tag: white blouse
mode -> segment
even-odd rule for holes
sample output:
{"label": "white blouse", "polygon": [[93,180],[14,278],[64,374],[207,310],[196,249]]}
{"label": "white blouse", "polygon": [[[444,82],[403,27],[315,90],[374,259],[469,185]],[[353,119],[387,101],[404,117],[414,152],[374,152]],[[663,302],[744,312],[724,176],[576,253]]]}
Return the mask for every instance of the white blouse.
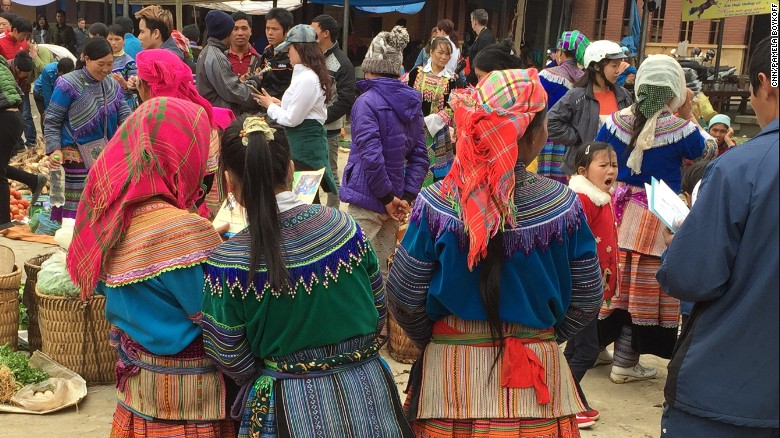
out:
{"label": "white blouse", "polygon": [[268,116],[280,124],[287,127],[295,127],[301,124],[305,119],[312,119],[324,124],[327,117],[327,107],[325,103],[325,95],[317,75],[314,71],[302,64],[298,64],[294,66],[290,85],[281,99],[281,105],[271,104],[267,110]]}

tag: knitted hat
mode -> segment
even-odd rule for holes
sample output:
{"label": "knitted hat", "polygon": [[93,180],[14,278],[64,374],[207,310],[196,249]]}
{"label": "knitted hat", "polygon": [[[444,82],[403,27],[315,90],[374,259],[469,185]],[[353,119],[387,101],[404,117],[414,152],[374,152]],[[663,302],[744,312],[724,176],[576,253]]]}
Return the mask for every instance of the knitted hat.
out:
{"label": "knitted hat", "polygon": [[364,72],[378,74],[400,75],[402,70],[403,54],[403,50],[410,40],[409,34],[405,28],[401,26],[395,26],[390,32],[384,31],[379,33],[372,41],[362,64],[362,68]]}
{"label": "knitted hat", "polygon": [[708,130],[712,128],[714,124],[723,124],[728,128],[730,128],[731,122],[730,118],[726,115],[722,114],[717,114],[710,119],[709,124],[707,128]]}
{"label": "knitted hat", "polygon": [[234,21],[231,16],[224,12],[219,10],[212,10],[207,13],[205,20],[207,32],[208,36],[221,40],[226,38],[231,35],[234,27]]}

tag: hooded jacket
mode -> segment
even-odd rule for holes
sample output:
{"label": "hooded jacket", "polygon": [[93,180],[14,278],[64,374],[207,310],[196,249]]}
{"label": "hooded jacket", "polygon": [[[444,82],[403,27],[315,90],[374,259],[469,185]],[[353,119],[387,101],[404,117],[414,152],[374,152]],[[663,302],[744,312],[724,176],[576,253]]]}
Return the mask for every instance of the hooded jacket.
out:
{"label": "hooded jacket", "polygon": [[340,195],[342,201],[379,213],[386,213],[385,206],[395,197],[413,200],[419,192],[430,164],[425,143],[421,98],[418,92],[397,79],[378,78],[358,82],[357,87],[362,93],[353,106],[351,113],[352,141],[351,152],[344,172]]}
{"label": "hooded jacket", "polygon": [[[594,140],[601,126],[599,114],[599,103],[593,92],[593,86],[590,82],[586,87],[577,87],[570,90],[551,108],[548,114],[548,141],[567,146],[565,157],[560,169],[572,176],[575,170],[574,161],[579,146],[583,144]],[[618,85],[610,86],[615,95],[619,111],[633,104],[631,94],[624,88]]]}

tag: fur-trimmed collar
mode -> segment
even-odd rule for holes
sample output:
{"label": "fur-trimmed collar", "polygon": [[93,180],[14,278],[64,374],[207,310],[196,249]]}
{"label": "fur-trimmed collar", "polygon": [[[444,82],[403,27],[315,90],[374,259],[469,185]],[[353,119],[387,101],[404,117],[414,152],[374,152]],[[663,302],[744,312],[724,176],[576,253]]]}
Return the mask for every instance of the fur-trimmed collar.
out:
{"label": "fur-trimmed collar", "polygon": [[595,205],[600,207],[609,203],[611,199],[610,194],[604,192],[596,186],[583,175],[573,175],[569,181],[569,188],[576,193],[581,194],[585,194]]}

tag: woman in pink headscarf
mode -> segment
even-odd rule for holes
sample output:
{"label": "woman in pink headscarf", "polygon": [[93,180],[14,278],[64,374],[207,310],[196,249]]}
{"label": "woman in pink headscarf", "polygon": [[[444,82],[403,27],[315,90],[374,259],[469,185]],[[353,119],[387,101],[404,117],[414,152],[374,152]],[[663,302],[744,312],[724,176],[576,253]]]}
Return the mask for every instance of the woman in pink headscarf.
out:
{"label": "woman in pink headscarf", "polygon": [[222,131],[227,128],[235,117],[231,110],[214,107],[204,98],[197,91],[193,81],[192,70],[172,52],[162,49],[149,49],[138,53],[136,60],[138,68],[137,74],[138,78],[137,86],[138,94],[143,102],[155,97],[172,97],[190,101],[203,107],[207,114],[212,127],[209,156],[207,163],[207,174],[203,181],[206,186],[206,196],[200,199],[197,204],[199,213],[204,217],[211,218],[225,198],[224,183],[221,178],[215,178],[218,169],[220,140]]}

